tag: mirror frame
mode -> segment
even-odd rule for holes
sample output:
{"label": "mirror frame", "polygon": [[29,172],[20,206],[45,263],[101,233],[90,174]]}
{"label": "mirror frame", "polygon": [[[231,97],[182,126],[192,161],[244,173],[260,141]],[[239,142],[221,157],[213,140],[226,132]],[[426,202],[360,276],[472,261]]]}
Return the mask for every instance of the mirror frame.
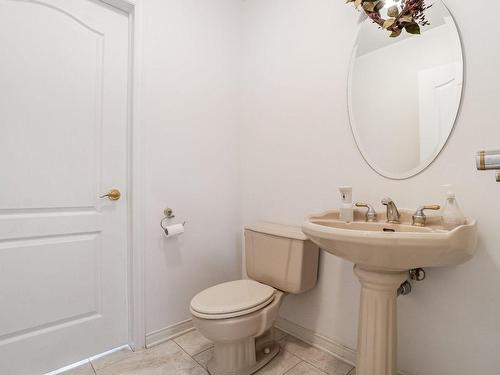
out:
{"label": "mirror frame", "polygon": [[352,50],[351,57],[349,61],[349,69],[347,83],[347,103],[350,128],[356,145],[362,157],[371,169],[381,176],[393,180],[404,180],[418,175],[424,171],[434,163],[446,146],[455,130],[458,119],[461,112],[464,96],[466,76],[465,72],[466,64],[462,38],[455,19],[453,15],[443,0],[440,0],[445,8],[451,16],[452,24],[456,33],[460,47],[460,54],[462,61],[462,67],[461,71],[462,81],[462,86],[460,100],[453,121],[453,125],[448,135],[434,154],[427,160],[416,167],[404,173],[397,173],[389,172],[377,166],[369,160],[369,156],[359,140],[359,135],[354,122],[355,117],[353,111],[354,106],[352,101],[351,88],[354,66],[354,60],[356,56],[358,45],[357,41],[364,22],[370,22],[369,18],[358,25],[358,29],[356,35],[355,43]]}

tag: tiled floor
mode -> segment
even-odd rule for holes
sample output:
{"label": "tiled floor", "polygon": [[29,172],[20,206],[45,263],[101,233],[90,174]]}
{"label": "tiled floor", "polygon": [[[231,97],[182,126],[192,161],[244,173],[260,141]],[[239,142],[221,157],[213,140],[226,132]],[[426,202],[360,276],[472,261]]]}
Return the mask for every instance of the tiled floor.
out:
{"label": "tiled floor", "polygon": [[[208,375],[206,365],[213,352],[212,343],[206,339],[197,331],[193,331],[150,349],[133,352],[129,349],[123,349],[110,355],[93,360],[79,367],[64,373],[63,375]],[[275,336],[281,346],[281,352],[267,365],[259,371],[257,375],[302,375],[306,374],[317,375],[355,375],[355,369],[333,356],[276,329]]]}

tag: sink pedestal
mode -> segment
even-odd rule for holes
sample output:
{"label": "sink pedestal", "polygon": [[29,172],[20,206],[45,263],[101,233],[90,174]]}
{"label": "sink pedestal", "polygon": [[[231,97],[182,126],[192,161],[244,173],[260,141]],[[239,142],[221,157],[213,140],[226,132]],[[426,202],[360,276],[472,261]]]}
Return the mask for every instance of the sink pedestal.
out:
{"label": "sink pedestal", "polygon": [[358,331],[357,375],[396,375],[397,343],[397,289],[407,278],[409,274],[405,271],[385,271],[354,265],[354,272],[362,284],[361,294]]}

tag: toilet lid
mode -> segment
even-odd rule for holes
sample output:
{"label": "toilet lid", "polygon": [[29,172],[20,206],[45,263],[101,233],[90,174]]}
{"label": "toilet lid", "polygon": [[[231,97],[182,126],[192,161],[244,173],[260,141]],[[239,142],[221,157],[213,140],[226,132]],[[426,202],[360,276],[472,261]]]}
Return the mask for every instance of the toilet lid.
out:
{"label": "toilet lid", "polygon": [[209,288],[201,292],[194,297],[191,302],[191,309],[194,314],[207,318],[211,316],[214,318],[224,318],[224,315],[241,315],[252,312],[264,307],[272,301],[275,293],[275,289],[267,285],[251,280],[238,280],[217,285]]}

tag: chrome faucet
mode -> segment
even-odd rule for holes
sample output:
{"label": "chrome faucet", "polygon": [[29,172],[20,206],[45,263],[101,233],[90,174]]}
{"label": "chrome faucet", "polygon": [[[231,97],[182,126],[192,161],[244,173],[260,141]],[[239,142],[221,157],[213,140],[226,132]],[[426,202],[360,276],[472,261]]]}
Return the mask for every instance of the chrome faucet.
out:
{"label": "chrome faucet", "polygon": [[385,198],[383,199],[382,199],[381,203],[387,207],[387,221],[388,223],[399,224],[400,222],[400,214],[395,204],[391,198]]}

